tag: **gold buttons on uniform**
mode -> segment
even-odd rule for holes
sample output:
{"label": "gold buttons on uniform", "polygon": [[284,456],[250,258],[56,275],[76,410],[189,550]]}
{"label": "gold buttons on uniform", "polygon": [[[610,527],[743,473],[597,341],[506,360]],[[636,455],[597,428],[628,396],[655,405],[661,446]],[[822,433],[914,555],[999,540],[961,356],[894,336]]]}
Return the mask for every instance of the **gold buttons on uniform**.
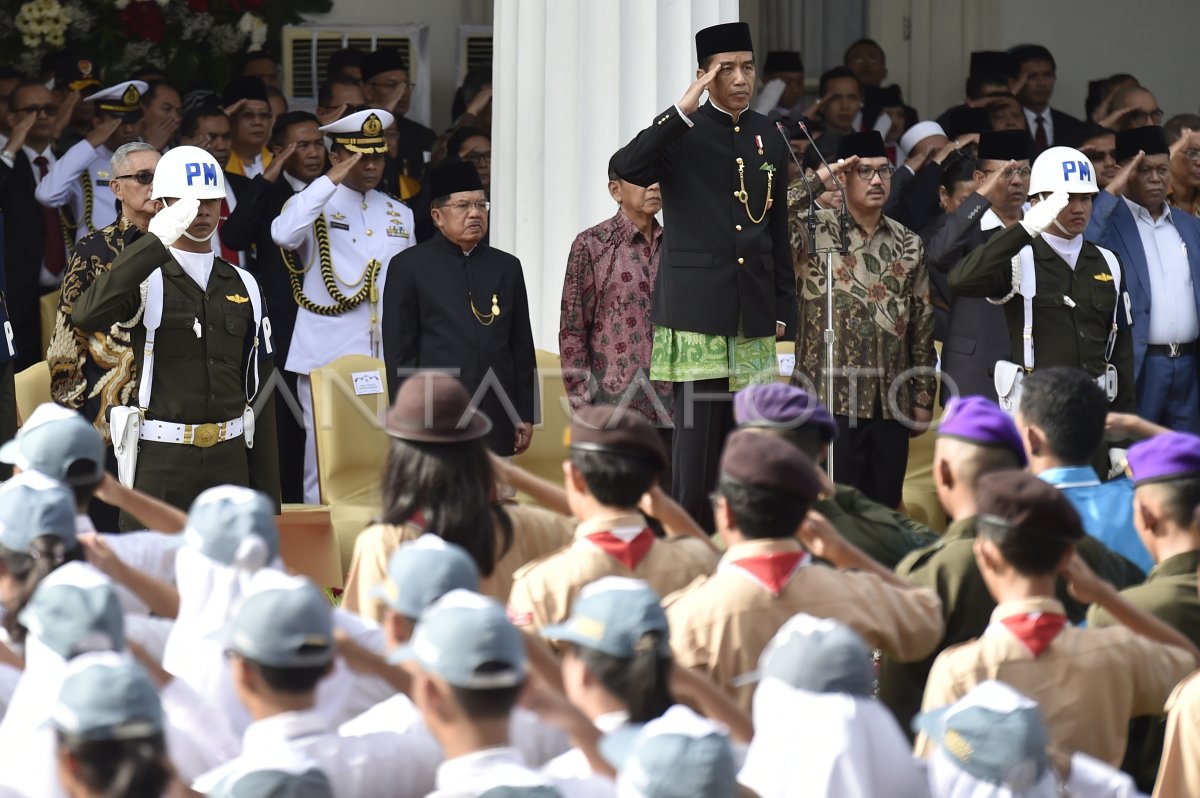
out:
{"label": "gold buttons on uniform", "polygon": [[367,229],[366,231],[366,235],[368,236],[372,236],[373,235],[373,231],[371,229]]}
{"label": "gold buttons on uniform", "polygon": [[735,133],[740,132],[740,126],[736,126],[736,124],[733,129]]}
{"label": "gold buttons on uniform", "polygon": [[744,259],[743,257],[739,257],[737,262],[740,265],[744,264]]}
{"label": "gold buttons on uniform", "polygon": [[738,224],[736,225],[735,226],[735,230],[738,231],[742,231],[743,229],[742,225]]}
{"label": "gold buttons on uniform", "polygon": [[361,206],[362,210],[367,210],[367,206],[368,207],[366,202],[363,202]]}

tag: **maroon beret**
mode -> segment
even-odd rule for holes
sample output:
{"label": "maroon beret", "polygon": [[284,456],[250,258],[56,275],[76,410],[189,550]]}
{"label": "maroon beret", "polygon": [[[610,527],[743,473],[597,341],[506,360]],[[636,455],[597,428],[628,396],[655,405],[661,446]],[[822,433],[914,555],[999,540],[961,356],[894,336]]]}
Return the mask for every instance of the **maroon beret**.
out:
{"label": "maroon beret", "polygon": [[983,521],[1016,528],[1024,531],[1055,535],[1073,540],[1080,540],[1085,533],[1080,517],[1068,499],[1056,487],[1026,472],[1015,470],[1001,470],[981,476],[977,488],[977,518]]}
{"label": "maroon beret", "polygon": [[667,467],[668,459],[666,449],[658,432],[645,418],[636,412],[623,408],[602,405],[581,407],[573,416],[570,431],[570,447],[574,450],[599,452],[642,459],[652,464],[661,472]]}
{"label": "maroon beret", "polygon": [[743,485],[767,490],[808,502],[815,500],[822,492],[824,485],[813,462],[796,447],[780,438],[751,430],[736,430],[727,438],[720,462],[720,471],[727,478]]}

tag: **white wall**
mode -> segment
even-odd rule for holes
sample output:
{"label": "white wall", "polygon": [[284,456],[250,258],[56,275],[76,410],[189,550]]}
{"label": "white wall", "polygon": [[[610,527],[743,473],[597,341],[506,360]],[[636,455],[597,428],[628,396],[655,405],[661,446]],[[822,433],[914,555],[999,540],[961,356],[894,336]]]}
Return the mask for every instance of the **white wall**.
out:
{"label": "white wall", "polygon": [[334,0],[334,6],[328,14],[310,16],[309,21],[316,23],[362,25],[383,24],[426,23],[430,31],[429,45],[432,58],[432,128],[441,130],[451,125],[450,108],[457,85],[457,44],[458,26],[465,24],[492,24],[493,0],[404,0],[400,2],[382,2],[378,0]]}
{"label": "white wall", "polygon": [[[1054,54],[1058,65],[1058,82],[1052,105],[1080,118],[1083,114],[1088,81],[1119,72],[1130,72],[1154,92],[1167,115],[1200,110],[1200,88],[1192,78],[1197,61],[1195,36],[1200,27],[1200,3],[1195,0],[1152,0],[1140,3],[1117,0],[870,0],[869,33],[880,41],[888,54],[890,77],[906,88],[906,95],[924,116],[935,115],[961,99],[970,51],[1003,48],[1030,41],[1046,45]],[[910,18],[910,37],[904,38],[906,17]]]}

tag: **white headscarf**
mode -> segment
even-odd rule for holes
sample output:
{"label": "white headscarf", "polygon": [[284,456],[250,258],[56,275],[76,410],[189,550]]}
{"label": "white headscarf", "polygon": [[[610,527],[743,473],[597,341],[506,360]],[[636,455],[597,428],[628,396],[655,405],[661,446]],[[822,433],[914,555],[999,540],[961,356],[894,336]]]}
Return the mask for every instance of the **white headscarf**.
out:
{"label": "white headscarf", "polygon": [[[1048,768],[1040,780],[1033,787],[1023,790],[1015,790],[1005,786],[983,781],[963,770],[939,746],[928,760],[928,781],[931,798],[1059,798],[1059,781],[1053,768]],[[1091,798],[1092,793],[1079,793]]]}
{"label": "white headscarf", "polygon": [[789,798],[793,796],[840,798],[872,798],[886,794],[892,798],[923,798],[927,795],[919,764],[912,758],[911,747],[888,709],[875,699],[842,694],[825,694],[797,689],[776,678],[765,678],[759,683],[753,698],[754,736],[737,780],[763,798]]}

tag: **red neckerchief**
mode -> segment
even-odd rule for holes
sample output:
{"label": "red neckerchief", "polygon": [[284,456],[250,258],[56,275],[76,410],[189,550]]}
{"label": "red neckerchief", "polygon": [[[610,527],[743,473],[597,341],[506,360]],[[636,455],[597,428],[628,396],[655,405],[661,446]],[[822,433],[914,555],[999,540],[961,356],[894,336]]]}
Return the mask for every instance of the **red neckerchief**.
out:
{"label": "red neckerchief", "polygon": [[775,596],[779,596],[798,570],[808,564],[811,558],[807,552],[799,551],[784,551],[748,556],[731,562],[730,565],[740,569]]}
{"label": "red neckerchief", "polygon": [[407,521],[407,523],[422,530],[424,530],[426,526],[426,520],[424,510],[418,507],[410,516]]}
{"label": "red neckerchief", "polygon": [[1014,615],[1001,619],[1001,623],[1028,648],[1035,658],[1045,650],[1067,624],[1067,618],[1064,614],[1032,612]]}
{"label": "red neckerchief", "polygon": [[655,536],[650,528],[643,528],[637,535],[628,541],[608,531],[602,531],[586,535],[586,539],[601,549],[624,566],[632,572],[648,553],[655,541]]}

